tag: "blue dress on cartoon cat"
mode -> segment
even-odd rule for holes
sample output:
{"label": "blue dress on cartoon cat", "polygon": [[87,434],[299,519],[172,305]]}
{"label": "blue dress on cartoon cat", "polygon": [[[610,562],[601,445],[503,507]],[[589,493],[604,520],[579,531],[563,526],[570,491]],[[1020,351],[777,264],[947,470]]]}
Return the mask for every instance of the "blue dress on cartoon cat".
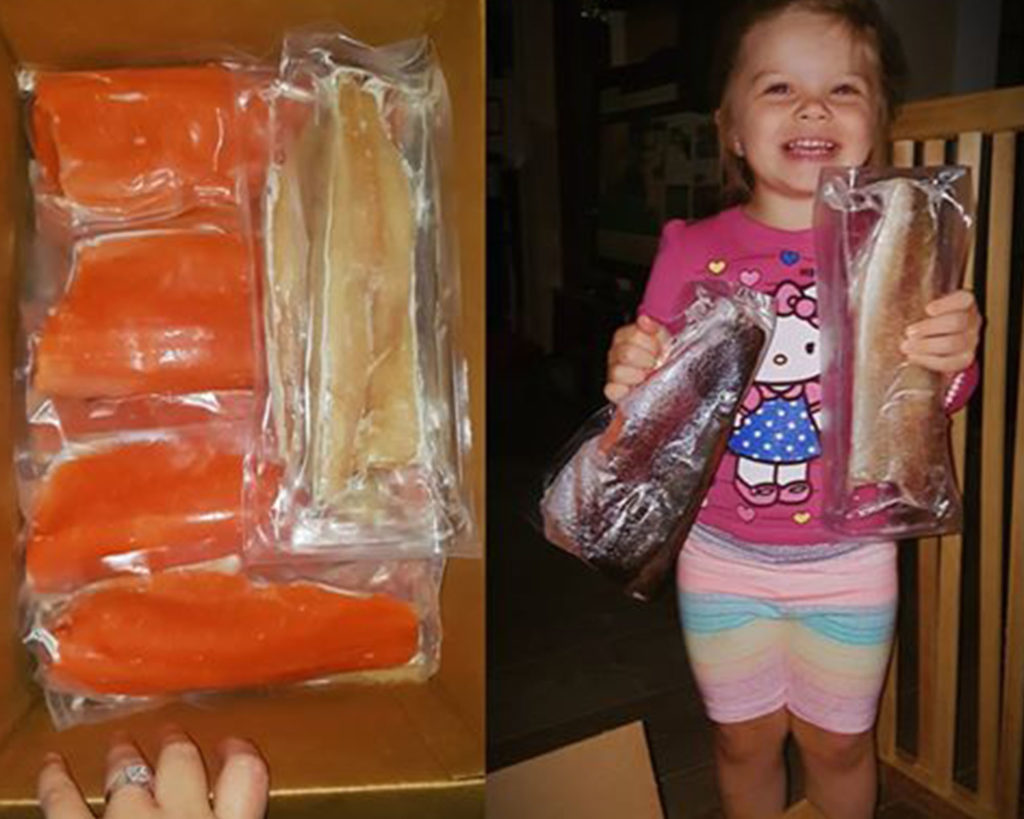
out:
{"label": "blue dress on cartoon cat", "polygon": [[751,414],[745,416],[740,426],[729,439],[728,448],[736,455],[767,463],[804,463],[820,454],[820,443],[817,429],[811,419],[811,408],[806,394],[802,392],[797,398],[776,397],[766,400]]}
{"label": "blue dress on cartoon cat", "polygon": [[743,401],[734,430],[728,442],[728,449],[737,458],[734,487],[743,500],[753,506],[768,506],[777,503],[796,504],[805,502],[812,493],[808,470],[810,462],[820,456],[821,446],[815,417],[820,408],[820,355],[815,286],[801,288],[796,282],[784,281],[775,292],[777,319],[776,326],[752,387]]}

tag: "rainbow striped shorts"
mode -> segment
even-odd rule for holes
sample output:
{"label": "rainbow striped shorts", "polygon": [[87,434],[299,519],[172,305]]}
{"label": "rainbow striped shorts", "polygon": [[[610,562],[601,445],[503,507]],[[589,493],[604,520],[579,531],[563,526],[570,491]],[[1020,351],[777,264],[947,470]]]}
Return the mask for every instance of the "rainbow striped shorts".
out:
{"label": "rainbow striped shorts", "polygon": [[709,716],[714,722],[731,723],[752,719],[785,708],[798,717],[828,731],[851,734],[872,729],[891,651],[898,595],[896,545],[891,542],[864,544],[825,544],[813,546],[765,546],[735,543],[715,536],[703,527],[695,527],[681,552],[678,564],[680,611],[688,657]]}

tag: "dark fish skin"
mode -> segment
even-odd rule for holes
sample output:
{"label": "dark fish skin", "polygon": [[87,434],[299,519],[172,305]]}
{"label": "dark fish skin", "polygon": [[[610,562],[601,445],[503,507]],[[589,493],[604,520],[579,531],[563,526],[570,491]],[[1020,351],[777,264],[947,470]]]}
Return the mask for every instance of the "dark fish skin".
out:
{"label": "dark fish skin", "polygon": [[612,578],[631,596],[644,600],[652,598],[672,569],[723,454],[737,407],[752,379],[768,336],[765,328],[754,318],[723,300],[698,320],[702,323],[660,369],[619,404],[606,430],[584,442],[547,490],[542,506],[547,538]]}

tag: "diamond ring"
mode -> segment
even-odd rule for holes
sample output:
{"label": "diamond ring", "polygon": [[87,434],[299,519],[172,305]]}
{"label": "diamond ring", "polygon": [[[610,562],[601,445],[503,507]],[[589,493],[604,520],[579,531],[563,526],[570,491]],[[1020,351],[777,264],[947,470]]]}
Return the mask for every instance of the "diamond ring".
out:
{"label": "diamond ring", "polygon": [[117,790],[127,785],[135,785],[143,788],[151,793],[154,776],[151,768],[145,762],[132,762],[122,767],[111,780],[106,790],[105,797],[108,801]]}

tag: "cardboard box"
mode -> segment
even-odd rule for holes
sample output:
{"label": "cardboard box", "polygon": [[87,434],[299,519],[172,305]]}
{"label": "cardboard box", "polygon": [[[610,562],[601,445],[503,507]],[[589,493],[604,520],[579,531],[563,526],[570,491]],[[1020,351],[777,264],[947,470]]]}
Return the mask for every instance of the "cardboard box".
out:
{"label": "cardboard box", "polygon": [[[17,517],[12,470],[12,429],[15,412],[9,388],[0,392],[0,458],[6,467],[0,474],[0,712],[0,817],[36,817],[35,778],[41,755],[50,748],[64,753],[90,799],[99,800],[104,750],[113,728],[128,730],[152,753],[158,727],[173,719],[194,735],[208,754],[223,735],[234,733],[251,738],[266,752],[272,775],[271,817],[407,817],[455,819],[483,814],[483,568],[480,560],[451,560],[443,589],[444,644],[441,671],[425,685],[349,685],[322,690],[293,690],[270,695],[229,696],[197,706],[181,705],[116,721],[54,732],[31,675],[27,655],[17,638],[15,537]],[[436,44],[452,97],[455,165],[444,180],[457,224],[475,441],[472,478],[483,532],[484,285],[483,220],[484,125],[483,0],[146,0],[0,0],[0,281],[6,330],[0,343],[0,371],[11,373],[20,227],[26,223],[28,200],[24,131],[14,72],[19,63],[67,69],[161,61],[222,47],[274,58],[283,32],[298,25],[333,21],[369,43],[382,43],[427,33]]]}
{"label": "cardboard box", "polygon": [[642,723],[634,722],[627,725],[489,774],[486,787],[488,819],[562,819],[566,817],[586,817],[590,819],[664,819]]}

